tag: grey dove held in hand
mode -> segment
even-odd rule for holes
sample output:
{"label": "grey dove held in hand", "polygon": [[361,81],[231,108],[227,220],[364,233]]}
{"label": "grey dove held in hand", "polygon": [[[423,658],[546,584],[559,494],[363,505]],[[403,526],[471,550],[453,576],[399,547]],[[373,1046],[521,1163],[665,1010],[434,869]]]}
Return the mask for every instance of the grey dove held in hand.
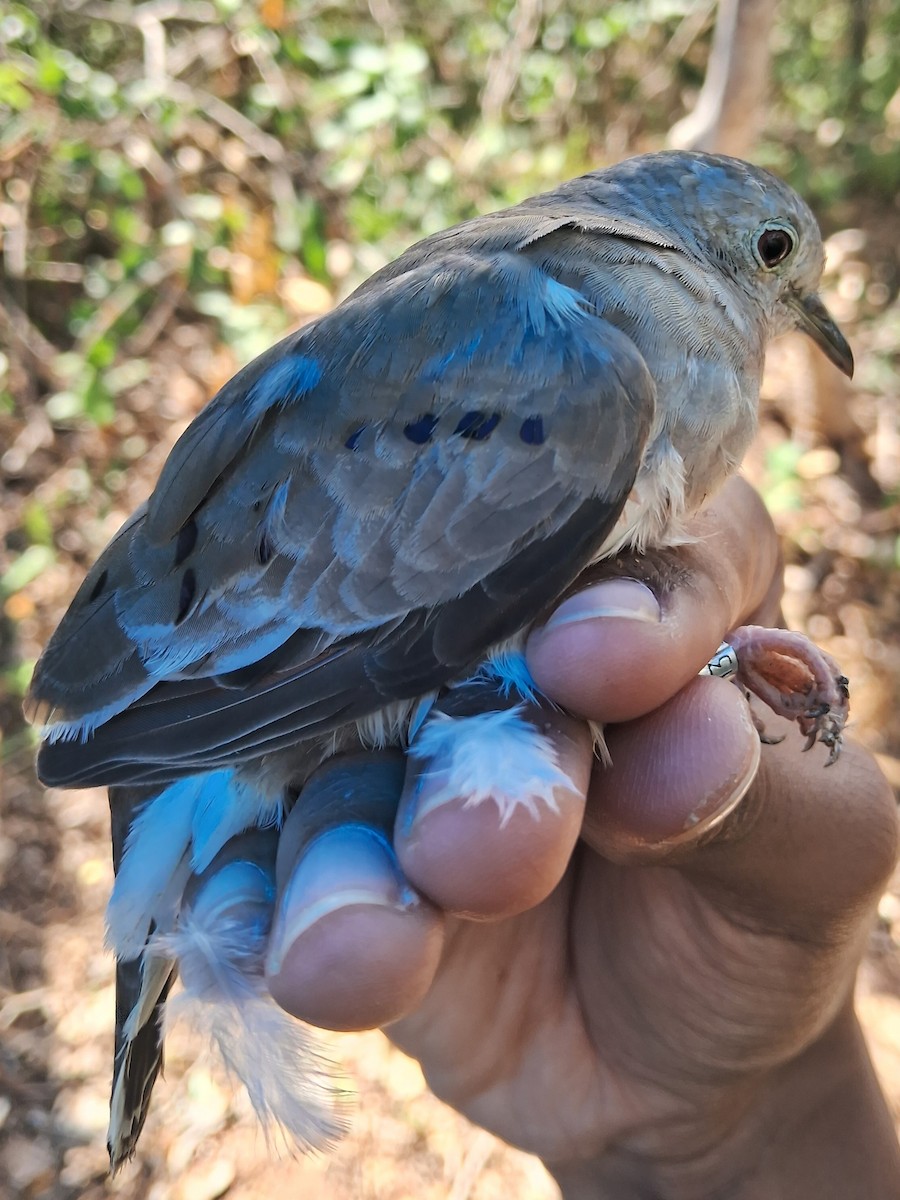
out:
{"label": "grey dove held in hand", "polygon": [[341,306],[254,361],[226,386],[180,439],[145,510],[135,513],[92,570],[37,666],[29,710],[48,729],[39,769],[48,782],[62,784],[157,781],[252,757],[432,688],[460,672],[536,615],[607,542],[634,484],[634,504],[616,541],[657,541],[737,466],[753,431],[766,340],[793,327],[808,331],[846,368],[850,352],[814,294],[823,265],[820,235],[809,209],[781,181],[731,159],[672,153],[637,158],[425,240],[367,282]]}
{"label": "grey dove held in hand", "polygon": [[[782,181],[735,159],[677,152],[638,157],[421,241],[331,312],[287,338],[228,383],[179,440],[148,503],[124,526],[93,568],[37,666],[28,701],[30,716],[45,727],[38,771],[48,784],[148,784],[119,803],[111,796],[119,878],[110,911],[110,935],[125,969],[144,962],[120,1007],[119,1072],[127,1077],[126,1130],[113,1148],[114,1159],[132,1150],[158,1063],[158,1010],[171,981],[171,959],[140,957],[150,932],[175,928],[186,871],[204,869],[229,835],[264,821],[286,803],[285,781],[301,775],[302,746],[322,746],[316,735],[355,726],[402,742],[418,699],[463,676],[547,609],[591,560],[622,547],[677,542],[681,522],[737,467],[753,433],[766,342],[786,330],[801,328],[848,374],[850,350],[815,293],[824,263],[820,234],[808,207]],[[154,837],[152,827],[176,829],[150,884],[138,883],[138,851]],[[155,795],[133,823],[136,801]]]}

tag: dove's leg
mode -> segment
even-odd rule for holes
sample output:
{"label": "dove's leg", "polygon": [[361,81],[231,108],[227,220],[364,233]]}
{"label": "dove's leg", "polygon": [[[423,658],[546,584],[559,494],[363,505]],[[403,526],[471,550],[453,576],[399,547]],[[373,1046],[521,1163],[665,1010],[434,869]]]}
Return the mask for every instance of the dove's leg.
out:
{"label": "dove's leg", "polygon": [[819,740],[831,750],[827,765],[834,764],[840,753],[843,729],[849,713],[849,682],[834,659],[801,634],[758,626],[743,626],[732,632],[703,673],[733,678],[738,684],[756,695],[778,714],[795,721],[807,739],[807,750]]}

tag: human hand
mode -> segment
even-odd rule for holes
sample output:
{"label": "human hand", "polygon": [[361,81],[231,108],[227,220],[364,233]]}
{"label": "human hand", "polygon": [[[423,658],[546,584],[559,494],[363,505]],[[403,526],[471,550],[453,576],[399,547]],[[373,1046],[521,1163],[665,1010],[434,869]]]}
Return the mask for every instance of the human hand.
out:
{"label": "human hand", "polygon": [[389,1036],[420,1061],[434,1092],[478,1123],[542,1157],[568,1196],[900,1196],[897,1146],[852,1015],[852,987],[873,907],[896,858],[897,824],[893,798],[869,755],[850,742],[837,765],[825,772],[820,747],[803,756],[801,737],[790,727],[782,745],[761,747],[743,695],[728,682],[693,678],[726,632],[737,624],[776,622],[781,571],[775,535],[759,501],[745,484],[733,482],[695,523],[693,545],[628,566],[628,579],[577,592],[529,642],[528,664],[542,691],[568,711],[606,724],[612,767],[596,764],[585,723],[546,705],[537,715],[575,787],[536,819],[523,805],[502,828],[494,804],[467,805],[465,796],[433,807],[442,764],[409,763],[390,753],[336,759],[311,780],[280,836],[280,901],[270,952],[270,987],[276,999],[293,1014],[335,1029],[386,1025]]}

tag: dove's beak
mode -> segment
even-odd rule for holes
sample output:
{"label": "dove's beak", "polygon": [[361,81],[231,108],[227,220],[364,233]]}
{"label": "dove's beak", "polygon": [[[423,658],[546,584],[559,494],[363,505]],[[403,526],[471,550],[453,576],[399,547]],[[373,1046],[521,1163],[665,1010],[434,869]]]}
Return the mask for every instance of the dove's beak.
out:
{"label": "dove's beak", "polygon": [[852,351],[843,334],[816,293],[805,296],[795,296],[792,305],[798,317],[798,328],[809,336],[819,347],[833,364],[848,378],[852,378],[854,370],[854,363]]}

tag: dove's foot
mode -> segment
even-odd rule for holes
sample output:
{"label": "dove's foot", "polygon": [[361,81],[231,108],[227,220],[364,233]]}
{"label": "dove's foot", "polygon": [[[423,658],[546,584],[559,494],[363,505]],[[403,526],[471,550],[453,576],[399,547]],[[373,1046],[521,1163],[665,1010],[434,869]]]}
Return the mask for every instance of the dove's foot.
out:
{"label": "dove's foot", "polygon": [[[831,751],[826,765],[832,765],[840,755],[843,728],[849,714],[849,694],[848,681],[833,658],[810,642],[804,635],[788,631],[754,626],[744,626],[734,631],[708,668],[709,673],[729,676],[748,691],[756,695],[778,714],[796,722],[807,741],[807,751],[819,740]],[[761,723],[756,721],[762,740],[770,742]]]}

